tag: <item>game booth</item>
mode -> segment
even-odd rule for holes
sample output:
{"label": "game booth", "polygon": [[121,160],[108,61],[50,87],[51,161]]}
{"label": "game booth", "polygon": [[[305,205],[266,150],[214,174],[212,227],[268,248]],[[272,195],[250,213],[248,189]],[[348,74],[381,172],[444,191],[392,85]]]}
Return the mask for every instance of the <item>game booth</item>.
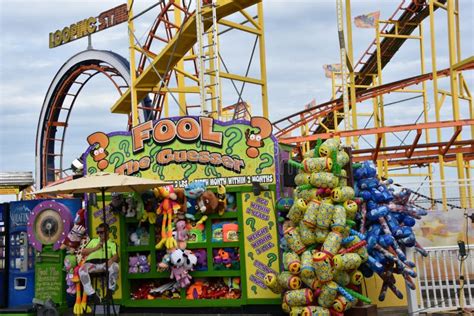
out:
{"label": "game booth", "polygon": [[[336,139],[318,140],[312,149],[303,154],[293,153],[291,147],[279,146],[273,135],[270,122],[262,117],[224,122],[207,117],[188,116],[150,121],[138,125],[128,132],[95,132],[87,137],[88,147],[82,156],[83,174],[72,180],[36,192],[43,194],[65,185],[72,186],[82,179],[93,179],[99,188],[107,176],[114,175],[138,181],[154,178],[159,185],[147,188],[119,183],[104,196],[96,193],[80,194],[81,199],[50,198],[9,203],[10,224],[4,239],[9,241],[9,307],[20,306],[33,302],[39,315],[61,313],[71,307],[74,314],[101,313],[114,314],[121,310],[158,308],[162,311],[184,308],[237,308],[241,311],[250,312],[263,308],[276,314],[284,312],[294,315],[340,315],[363,308],[368,316],[373,298],[383,301],[388,294],[401,298],[406,294],[404,286],[414,287],[415,264],[408,259],[405,249],[412,248],[423,254],[424,250],[417,242],[412,228],[417,220],[427,212],[409,203],[410,192],[393,190],[391,182],[378,179],[373,162],[352,163],[350,151]],[[112,295],[107,295],[107,275],[91,276],[93,289],[103,299],[101,304],[90,301],[82,282],[81,269],[88,261],[83,251],[97,236],[96,231],[104,221],[110,226],[108,239],[115,245],[105,259],[118,254],[118,277]],[[382,280],[381,286],[372,286],[375,274]],[[76,192],[56,189],[57,193]]]}

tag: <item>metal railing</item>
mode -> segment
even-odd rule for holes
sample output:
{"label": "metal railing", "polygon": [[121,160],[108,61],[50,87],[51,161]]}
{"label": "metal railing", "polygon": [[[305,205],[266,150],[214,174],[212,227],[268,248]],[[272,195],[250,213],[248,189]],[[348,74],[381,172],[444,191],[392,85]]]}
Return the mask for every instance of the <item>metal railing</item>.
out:
{"label": "metal railing", "polygon": [[[417,269],[418,276],[416,279],[416,291],[407,290],[408,294],[408,307],[410,315],[418,315],[422,312],[424,313],[442,311],[455,310],[459,307],[471,308],[474,307],[474,260],[472,259],[474,254],[474,246],[469,247],[467,259],[461,264],[457,246],[448,246],[444,247],[435,247],[425,248],[428,253],[428,257],[423,257],[418,253],[412,250],[407,252],[408,256],[415,262]],[[459,276],[464,275],[464,285],[463,287]]]}

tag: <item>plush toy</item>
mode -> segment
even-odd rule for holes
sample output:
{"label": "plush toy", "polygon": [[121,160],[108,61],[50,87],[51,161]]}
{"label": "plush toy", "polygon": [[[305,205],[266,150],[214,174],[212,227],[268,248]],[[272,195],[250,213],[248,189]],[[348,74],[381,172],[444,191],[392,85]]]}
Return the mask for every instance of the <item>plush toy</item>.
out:
{"label": "plush toy", "polygon": [[226,211],[227,212],[233,212],[237,211],[237,203],[235,193],[226,193],[227,204]]}
{"label": "plush toy", "polygon": [[207,270],[207,253],[205,249],[195,249],[197,250],[193,250],[193,254],[196,256],[197,260],[195,268],[195,270],[204,271],[202,270]]}
{"label": "plush toy", "polygon": [[176,213],[181,207],[176,201],[177,196],[172,185],[159,187],[158,189],[154,189],[155,196],[159,196],[163,199],[160,205],[156,211],[157,215],[163,215],[162,224],[161,236],[161,240],[155,245],[156,249],[161,249],[164,245],[168,249],[177,247],[177,243],[172,234],[172,226],[173,218]]}
{"label": "plush toy", "polygon": [[218,209],[218,213],[221,217],[223,215],[227,207],[227,199],[225,186],[221,185],[219,185],[217,189],[217,193],[216,195],[218,199],[219,204]]}
{"label": "plush toy", "polygon": [[177,188],[173,191],[175,191],[176,197],[176,201],[179,205],[180,207],[177,211],[176,216],[176,220],[182,220],[186,219],[187,207],[187,198],[185,194],[185,190],[181,188]]}
{"label": "plush toy", "polygon": [[181,249],[185,249],[187,245],[188,236],[188,232],[186,228],[186,221],[184,220],[180,220],[175,223],[176,232],[176,238],[178,245],[179,248]]}
{"label": "plush toy", "polygon": [[212,191],[206,190],[208,191],[203,192],[199,198],[198,197],[197,203],[199,207],[199,211],[203,214],[207,215],[212,214],[218,213],[221,215],[225,210],[225,202],[218,199],[218,198]]}
{"label": "plush toy", "polygon": [[137,202],[135,197],[134,194],[130,193],[127,197],[126,202],[126,206],[127,206],[125,214],[125,217],[130,218],[135,217],[137,213],[138,202]]}
{"label": "plush toy", "polygon": [[158,203],[158,201],[152,191],[147,191],[142,194],[143,207],[143,211],[141,215],[137,217],[140,218],[140,223],[146,222],[147,221],[151,224],[155,224],[157,215],[156,216],[156,211]]}
{"label": "plush toy", "polygon": [[111,211],[116,214],[121,214],[125,215],[127,213],[127,209],[128,207],[126,202],[122,194],[117,193],[113,192],[115,193],[112,193],[112,198],[111,202],[108,206],[110,211]]}
{"label": "plush toy", "polygon": [[128,271],[130,274],[134,274],[139,272],[139,256],[130,256],[129,259],[129,267]]}
{"label": "plush toy", "polygon": [[84,237],[86,229],[85,226],[85,209],[79,209],[75,217],[73,226],[64,240],[61,245],[60,249],[64,249],[68,248],[71,251],[76,251],[80,245],[82,240]]}
{"label": "plush toy", "polygon": [[150,272],[150,265],[148,259],[146,255],[141,255],[139,256],[138,257],[138,269],[139,273],[146,273]]}
{"label": "plush toy", "polygon": [[188,258],[188,254],[184,251],[180,249],[176,249],[170,254],[171,270],[170,278],[175,279],[178,283],[179,287],[184,288],[190,285],[190,282],[192,278],[188,272],[189,270],[188,267],[193,264],[189,261],[192,261]]}
{"label": "plush toy", "polygon": [[66,272],[66,284],[68,287],[66,290],[67,293],[72,295],[76,293],[76,285],[74,281],[73,282],[74,274],[74,269],[77,265],[77,260],[76,256],[72,254],[69,254],[65,256],[64,263],[64,269]]}

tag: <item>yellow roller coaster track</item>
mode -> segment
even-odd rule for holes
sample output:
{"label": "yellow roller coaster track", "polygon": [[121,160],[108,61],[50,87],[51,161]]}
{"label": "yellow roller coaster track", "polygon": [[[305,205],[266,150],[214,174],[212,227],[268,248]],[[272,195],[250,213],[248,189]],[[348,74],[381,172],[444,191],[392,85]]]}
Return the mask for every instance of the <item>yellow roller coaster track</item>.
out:
{"label": "yellow roller coaster track", "polygon": [[[184,22],[180,31],[180,36],[173,37],[165,48],[154,58],[152,63],[137,77],[134,86],[136,90],[138,100],[142,99],[154,88],[160,83],[160,77],[163,78],[167,70],[175,66],[196,43],[197,39],[195,15],[192,15],[188,20]],[[217,3],[216,13],[217,19],[223,18],[253,5],[258,4],[262,0],[241,0],[237,1],[229,0],[219,0]],[[111,108],[111,113],[128,114],[131,112],[131,92],[129,88]],[[203,12],[203,16],[211,16],[211,10],[209,9]],[[211,24],[211,19],[205,25],[205,29],[209,28]]]}

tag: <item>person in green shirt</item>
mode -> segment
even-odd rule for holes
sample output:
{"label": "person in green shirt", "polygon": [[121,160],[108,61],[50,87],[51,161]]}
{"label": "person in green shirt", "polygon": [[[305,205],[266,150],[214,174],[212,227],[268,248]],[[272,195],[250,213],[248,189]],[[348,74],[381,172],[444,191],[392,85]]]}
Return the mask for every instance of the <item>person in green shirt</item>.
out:
{"label": "person in green shirt", "polygon": [[105,223],[101,223],[96,230],[98,237],[91,239],[84,249],[82,250],[82,254],[86,259],[84,263],[79,270],[80,279],[85,291],[89,297],[90,302],[100,302],[100,298],[96,293],[94,288],[91,283],[90,273],[104,272],[106,268],[105,240],[107,235],[107,243],[108,283],[108,287],[107,296],[110,297],[117,287],[117,281],[119,270],[117,245],[108,238],[109,230],[109,226]]}

